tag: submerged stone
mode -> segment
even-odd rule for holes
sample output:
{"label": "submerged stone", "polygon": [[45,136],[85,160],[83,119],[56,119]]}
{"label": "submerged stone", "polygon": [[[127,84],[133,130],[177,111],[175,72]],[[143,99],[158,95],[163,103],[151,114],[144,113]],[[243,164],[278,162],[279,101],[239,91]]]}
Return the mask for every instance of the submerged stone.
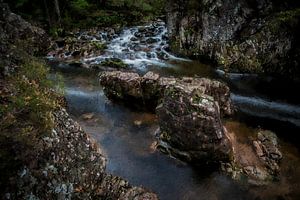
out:
{"label": "submerged stone", "polygon": [[[228,134],[233,148],[232,161],[222,164],[222,170],[228,174],[234,179],[240,181],[247,182],[254,185],[263,185],[267,184],[272,181],[278,179],[280,172],[280,162],[282,158],[282,155],[279,149],[278,140],[275,134],[270,131],[264,130],[259,130],[254,133],[245,137],[238,133],[229,125]],[[233,122],[233,127],[236,126]]]}

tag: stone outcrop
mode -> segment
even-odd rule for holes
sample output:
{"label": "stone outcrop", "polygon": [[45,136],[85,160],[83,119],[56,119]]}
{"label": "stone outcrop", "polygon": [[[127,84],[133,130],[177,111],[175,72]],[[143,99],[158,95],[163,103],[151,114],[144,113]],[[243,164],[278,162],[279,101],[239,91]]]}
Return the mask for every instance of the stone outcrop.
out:
{"label": "stone outcrop", "polygon": [[259,1],[253,0],[219,0],[215,1],[209,0],[186,0],[182,1],[176,0],[167,0],[167,24],[171,41],[171,49],[175,52],[191,57],[204,58],[216,62],[218,66],[222,66],[227,71],[236,72],[264,73],[286,75],[296,78],[300,75],[299,62],[299,41],[298,36],[300,28],[299,27],[300,7],[299,2],[293,1],[285,1],[285,2],[270,0]]}
{"label": "stone outcrop", "polygon": [[23,166],[19,173],[18,177],[11,178],[9,183],[7,184],[8,188],[4,199],[125,199],[134,199],[138,200],[146,199],[153,200],[158,199],[156,195],[141,188],[130,186],[128,182],[122,178],[110,175],[105,172],[106,160],[101,150],[95,141],[81,129],[78,123],[72,120],[64,109],[60,109],[53,114],[55,122],[55,127],[52,131],[51,135],[41,138],[41,147],[37,153],[35,160],[31,162],[29,166]]}
{"label": "stone outcrop", "polygon": [[218,81],[210,80],[206,78],[200,78],[182,77],[184,78],[161,77],[157,74],[150,72],[141,77],[136,73],[131,72],[111,71],[101,72],[100,79],[100,84],[104,87],[104,91],[107,96],[112,99],[119,100],[123,101],[124,103],[128,102],[132,105],[138,105],[141,107],[147,107],[154,111],[158,103],[158,102],[164,95],[166,88],[173,86],[189,87],[191,89],[198,89],[202,93],[210,96],[214,98],[220,108],[222,115],[229,115],[233,113],[233,109],[230,98],[230,92],[228,87],[224,84]]}

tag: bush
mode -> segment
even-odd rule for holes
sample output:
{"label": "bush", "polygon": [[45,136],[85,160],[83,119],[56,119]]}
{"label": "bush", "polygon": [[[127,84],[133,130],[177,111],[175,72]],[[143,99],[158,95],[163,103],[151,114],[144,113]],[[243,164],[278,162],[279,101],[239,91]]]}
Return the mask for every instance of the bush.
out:
{"label": "bush", "polygon": [[42,136],[47,134],[52,130],[53,126],[52,112],[59,106],[59,95],[54,91],[52,82],[47,77],[48,73],[48,69],[41,61],[33,60],[23,65],[19,69],[13,76],[7,78],[6,83],[4,86],[6,92],[1,94],[0,119],[1,123],[0,128],[0,137],[8,139],[8,138],[12,141],[23,144],[20,146],[30,146],[35,145],[37,140]]}

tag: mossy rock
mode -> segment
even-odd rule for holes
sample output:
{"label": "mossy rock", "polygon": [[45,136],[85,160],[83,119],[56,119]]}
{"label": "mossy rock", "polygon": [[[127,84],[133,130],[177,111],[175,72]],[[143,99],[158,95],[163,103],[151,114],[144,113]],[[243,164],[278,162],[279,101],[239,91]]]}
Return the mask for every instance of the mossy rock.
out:
{"label": "mossy rock", "polygon": [[102,66],[114,68],[120,69],[121,68],[125,69],[128,68],[128,65],[121,60],[122,59],[114,58],[108,58],[110,59],[106,59],[102,62],[101,63],[100,65]]}
{"label": "mossy rock", "polygon": [[96,50],[103,51],[106,49],[107,49],[107,44],[97,41],[92,41],[91,43],[92,45]]}

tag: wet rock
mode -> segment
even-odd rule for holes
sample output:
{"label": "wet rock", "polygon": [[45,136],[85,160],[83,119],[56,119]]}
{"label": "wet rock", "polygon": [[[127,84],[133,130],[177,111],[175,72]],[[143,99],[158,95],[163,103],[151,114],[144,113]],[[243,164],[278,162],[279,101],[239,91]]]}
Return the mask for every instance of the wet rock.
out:
{"label": "wet rock", "polygon": [[127,192],[126,193],[121,195],[120,200],[156,200],[158,199],[156,195],[153,193],[147,192],[141,188],[133,188],[131,189]]}
{"label": "wet rock", "polygon": [[129,40],[134,41],[138,41],[138,39],[139,38],[133,37]]}
{"label": "wet rock", "polygon": [[[158,106],[156,110],[159,120],[160,130],[159,139],[167,143],[173,148],[166,148],[168,152],[189,162],[198,163],[229,161],[232,153],[231,145],[221,121],[219,107],[213,98],[213,97],[206,95],[202,89],[187,85],[171,85],[166,88],[162,99],[162,103]],[[162,147],[166,147],[163,144]]]}
{"label": "wet rock", "polygon": [[106,42],[110,39],[104,39],[108,34],[98,34],[99,30],[91,29],[85,32],[79,32],[76,34],[70,34],[64,38],[61,38],[55,41],[52,45],[52,51],[48,53],[48,56],[60,61],[64,61],[69,62],[77,58],[88,58],[96,56],[102,55],[107,47]]}
{"label": "wet rock", "polygon": [[[168,152],[175,156],[190,162],[201,162],[207,160],[214,162],[229,160],[231,152],[231,146],[221,122],[221,113],[226,114],[232,114],[232,107],[229,95],[229,90],[227,86],[219,82],[203,78],[191,78],[187,77],[181,78],[173,78],[161,77],[153,72],[149,72],[142,77],[135,73],[121,72],[103,72],[100,76],[100,83],[104,88],[106,95],[110,98],[117,99],[134,104],[138,104],[145,107],[151,105],[152,109],[156,107],[156,112],[159,118],[160,130],[159,138],[161,147],[164,147],[164,151]],[[158,105],[158,101],[163,103]]]}
{"label": "wet rock", "polygon": [[138,32],[134,33],[134,36],[137,38],[142,38],[143,37],[142,33]]}
{"label": "wet rock", "polygon": [[72,52],[71,55],[71,56],[75,57],[78,57],[81,53],[81,51],[77,50],[76,50]]}
{"label": "wet rock", "polygon": [[106,59],[99,64],[106,67],[116,68],[118,69],[121,68],[128,68],[128,65],[124,63],[121,59],[115,58],[108,58],[110,59]]}
{"label": "wet rock", "polygon": [[259,157],[260,159],[267,167],[269,169],[273,172],[271,173],[277,174],[279,170],[279,166],[278,165],[281,159],[282,159],[282,155],[280,151],[279,150],[278,140],[276,134],[270,131],[259,131],[257,135],[257,140],[253,142],[253,145],[256,151],[256,153]]}
{"label": "wet rock", "polygon": [[141,77],[136,73],[126,73],[119,71],[113,71],[111,72],[105,72],[101,73],[100,78],[100,84],[105,88],[103,88],[105,93],[109,98],[121,100],[125,100],[129,102],[132,100],[137,101],[138,101],[142,100],[143,92],[142,93],[141,82]]}
{"label": "wet rock", "polygon": [[228,163],[223,163],[222,169],[234,179],[240,181],[245,181],[253,185],[263,185],[267,184],[272,181],[278,179],[280,172],[280,162],[282,158],[282,155],[279,149],[278,140],[275,134],[270,131],[261,130],[256,133],[255,137],[240,138],[239,133],[233,133],[229,131],[229,137],[232,144],[233,148],[232,160]]}
{"label": "wet rock", "polygon": [[93,118],[94,117],[94,113],[85,113],[87,114],[83,114],[82,117],[84,120],[89,120]]}
{"label": "wet rock", "polygon": [[159,59],[164,60],[168,60],[169,59],[169,55],[166,53],[162,51],[161,51],[157,53]]}
{"label": "wet rock", "polygon": [[152,44],[160,41],[160,39],[156,38],[148,38],[146,41],[147,44]]}
{"label": "wet rock", "polygon": [[103,72],[100,77],[100,82],[105,88],[104,90],[108,97],[130,102],[132,104],[138,104],[142,106],[146,106],[145,102],[156,102],[151,106],[156,106],[156,112],[160,127],[156,134],[158,141],[157,146],[163,152],[185,161],[195,164],[215,164],[221,166],[222,169],[233,178],[240,181],[245,180],[252,184],[258,185],[265,184],[275,179],[279,172],[279,163],[282,157],[278,147],[277,136],[269,131],[260,131],[255,138],[248,138],[243,143],[238,133],[232,132],[223,127],[221,117],[232,114],[233,110],[230,99],[230,92],[227,86],[220,82],[204,78],[197,78],[185,77],[181,78],[165,77],[161,77],[153,72],[149,72],[142,77],[135,73],[115,71],[113,72]]}

